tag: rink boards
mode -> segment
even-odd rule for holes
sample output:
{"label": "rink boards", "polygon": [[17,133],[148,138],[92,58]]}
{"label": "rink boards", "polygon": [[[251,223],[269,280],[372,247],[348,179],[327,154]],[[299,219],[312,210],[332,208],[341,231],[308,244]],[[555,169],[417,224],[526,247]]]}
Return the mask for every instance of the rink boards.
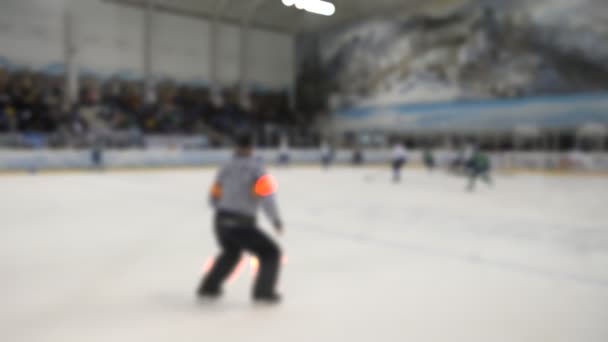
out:
{"label": "rink boards", "polygon": [[[232,151],[227,149],[208,150],[150,149],[148,150],[110,150],[103,153],[103,165],[107,168],[138,168],[214,166],[231,159]],[[496,153],[491,155],[494,168],[509,169],[581,170],[586,171],[608,171],[608,153],[559,153],[515,152],[513,153]],[[0,171],[43,170],[84,169],[93,167],[91,150],[5,150],[0,152]],[[320,154],[318,150],[312,149],[302,149],[290,151],[290,160],[293,164],[300,165],[318,164],[320,160]],[[383,165],[389,162],[391,157],[391,150],[384,149],[364,150],[365,163],[371,165]],[[453,151],[439,150],[434,153],[438,166],[446,166],[457,157]],[[267,164],[274,164],[278,158],[278,150],[261,150],[256,152]],[[340,150],[335,153],[335,164],[347,164],[351,162],[353,152],[349,150]],[[411,151],[409,159],[410,164],[420,164],[422,160],[421,151]]]}

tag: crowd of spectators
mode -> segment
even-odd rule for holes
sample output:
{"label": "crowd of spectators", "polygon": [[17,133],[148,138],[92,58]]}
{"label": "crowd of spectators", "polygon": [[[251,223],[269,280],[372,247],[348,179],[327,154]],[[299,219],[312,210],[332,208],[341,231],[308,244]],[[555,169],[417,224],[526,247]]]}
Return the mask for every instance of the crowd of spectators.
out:
{"label": "crowd of spectators", "polygon": [[26,70],[12,71],[0,69],[0,133],[24,133],[51,134],[59,132],[72,135],[82,135],[95,131],[115,132],[120,131],[135,131],[145,134],[175,135],[180,134],[205,134],[211,131],[229,136],[241,129],[264,130],[270,127],[295,127],[312,123],[312,118],[301,115],[291,109],[286,91],[251,92],[245,101],[237,87],[225,88],[218,94],[213,95],[207,86],[179,84],[168,80],[158,82],[151,101],[146,101],[142,80],[128,80],[115,78],[105,79],[89,76],[80,77],[78,95],[71,107],[65,105],[65,80],[63,75],[50,75]]}
{"label": "crowd of spectators", "polygon": [[0,132],[28,132],[32,131],[49,132],[56,130],[62,119],[61,106],[61,100],[63,96],[63,80],[59,77],[22,71],[16,72],[9,72],[0,68]]}

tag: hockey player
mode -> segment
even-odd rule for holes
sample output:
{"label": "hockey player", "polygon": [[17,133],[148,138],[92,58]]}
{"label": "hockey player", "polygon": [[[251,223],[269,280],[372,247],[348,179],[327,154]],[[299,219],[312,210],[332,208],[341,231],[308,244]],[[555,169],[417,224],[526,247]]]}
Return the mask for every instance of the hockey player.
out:
{"label": "hockey player", "polygon": [[202,281],[197,292],[198,296],[215,298],[220,296],[222,292],[221,287],[223,282],[232,271],[240,260],[243,249],[256,255],[261,265],[253,290],[253,300],[264,302],[275,303],[280,301],[280,297],[275,291],[279,268],[281,251],[275,242],[264,233],[256,224],[256,211],[260,205],[280,235],[283,231],[283,227],[275,201],[276,184],[271,176],[265,171],[261,162],[252,156],[253,152],[253,138],[248,135],[242,135],[237,140],[237,146],[234,157],[229,163],[222,167],[212,188],[210,194],[211,201],[216,210],[214,221],[215,236],[221,248],[221,252],[212,268]]}
{"label": "hockey player", "polygon": [[362,147],[356,146],[353,151],[352,160],[352,164],[355,166],[360,166],[364,164],[364,156]]}
{"label": "hockey player", "polygon": [[469,143],[466,143],[462,152],[462,167],[465,174],[470,172],[473,168],[473,163],[474,155],[478,152],[479,152],[478,148],[471,142],[467,142]]}
{"label": "hockey player", "polygon": [[290,154],[288,138],[285,135],[281,140],[279,148],[278,163],[279,165],[284,166],[288,166],[290,162]]}
{"label": "hockey player", "polygon": [[492,181],[490,177],[490,172],[491,166],[490,161],[487,155],[481,151],[477,149],[473,153],[468,165],[468,169],[469,181],[467,189],[469,192],[474,190],[476,180],[480,178],[489,185],[492,185]]}
{"label": "hockey player", "polygon": [[401,169],[407,161],[407,152],[406,148],[399,142],[394,145],[392,153],[392,158],[393,180],[395,182],[399,182],[401,178]]}
{"label": "hockey player", "polygon": [[320,152],[321,156],[321,162],[324,169],[328,169],[332,161],[332,151],[328,143],[327,142],[323,142],[321,146]]}
{"label": "hockey player", "polygon": [[428,171],[433,171],[436,165],[435,158],[431,149],[430,148],[426,148],[423,154],[424,163]]}
{"label": "hockey player", "polygon": [[103,157],[104,153],[103,147],[103,143],[101,139],[97,138],[91,150],[91,161],[93,168],[99,169],[99,170],[103,169],[104,163]]}

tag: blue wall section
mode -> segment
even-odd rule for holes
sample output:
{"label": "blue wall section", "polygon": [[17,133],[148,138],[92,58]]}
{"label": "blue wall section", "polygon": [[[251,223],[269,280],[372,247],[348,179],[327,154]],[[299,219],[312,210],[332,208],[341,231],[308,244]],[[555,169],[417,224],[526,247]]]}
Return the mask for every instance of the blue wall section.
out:
{"label": "blue wall section", "polygon": [[546,128],[563,128],[576,127],[586,123],[608,124],[608,93],[601,93],[552,97],[548,96],[523,99],[509,99],[478,101],[468,101],[445,103],[411,104],[367,107],[353,108],[336,112],[334,116],[338,130],[357,129],[489,129],[507,129],[522,125],[534,125]]}

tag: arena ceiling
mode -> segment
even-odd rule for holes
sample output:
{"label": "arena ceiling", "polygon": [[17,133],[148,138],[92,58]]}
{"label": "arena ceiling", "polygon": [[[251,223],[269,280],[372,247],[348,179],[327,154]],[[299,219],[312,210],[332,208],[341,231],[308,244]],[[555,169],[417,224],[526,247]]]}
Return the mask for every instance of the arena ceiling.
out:
{"label": "arena ceiling", "polygon": [[[221,22],[237,24],[248,23],[253,27],[269,30],[294,34],[302,32],[313,32],[341,26],[346,24],[376,17],[381,17],[401,15],[412,15],[445,11],[451,8],[471,2],[473,0],[325,0],[332,2],[336,8],[336,13],[329,17],[314,14],[284,6],[281,0],[153,0],[156,10],[163,12],[180,15],[210,19],[216,18]],[[146,0],[103,0],[105,1],[135,7],[146,7]]]}

